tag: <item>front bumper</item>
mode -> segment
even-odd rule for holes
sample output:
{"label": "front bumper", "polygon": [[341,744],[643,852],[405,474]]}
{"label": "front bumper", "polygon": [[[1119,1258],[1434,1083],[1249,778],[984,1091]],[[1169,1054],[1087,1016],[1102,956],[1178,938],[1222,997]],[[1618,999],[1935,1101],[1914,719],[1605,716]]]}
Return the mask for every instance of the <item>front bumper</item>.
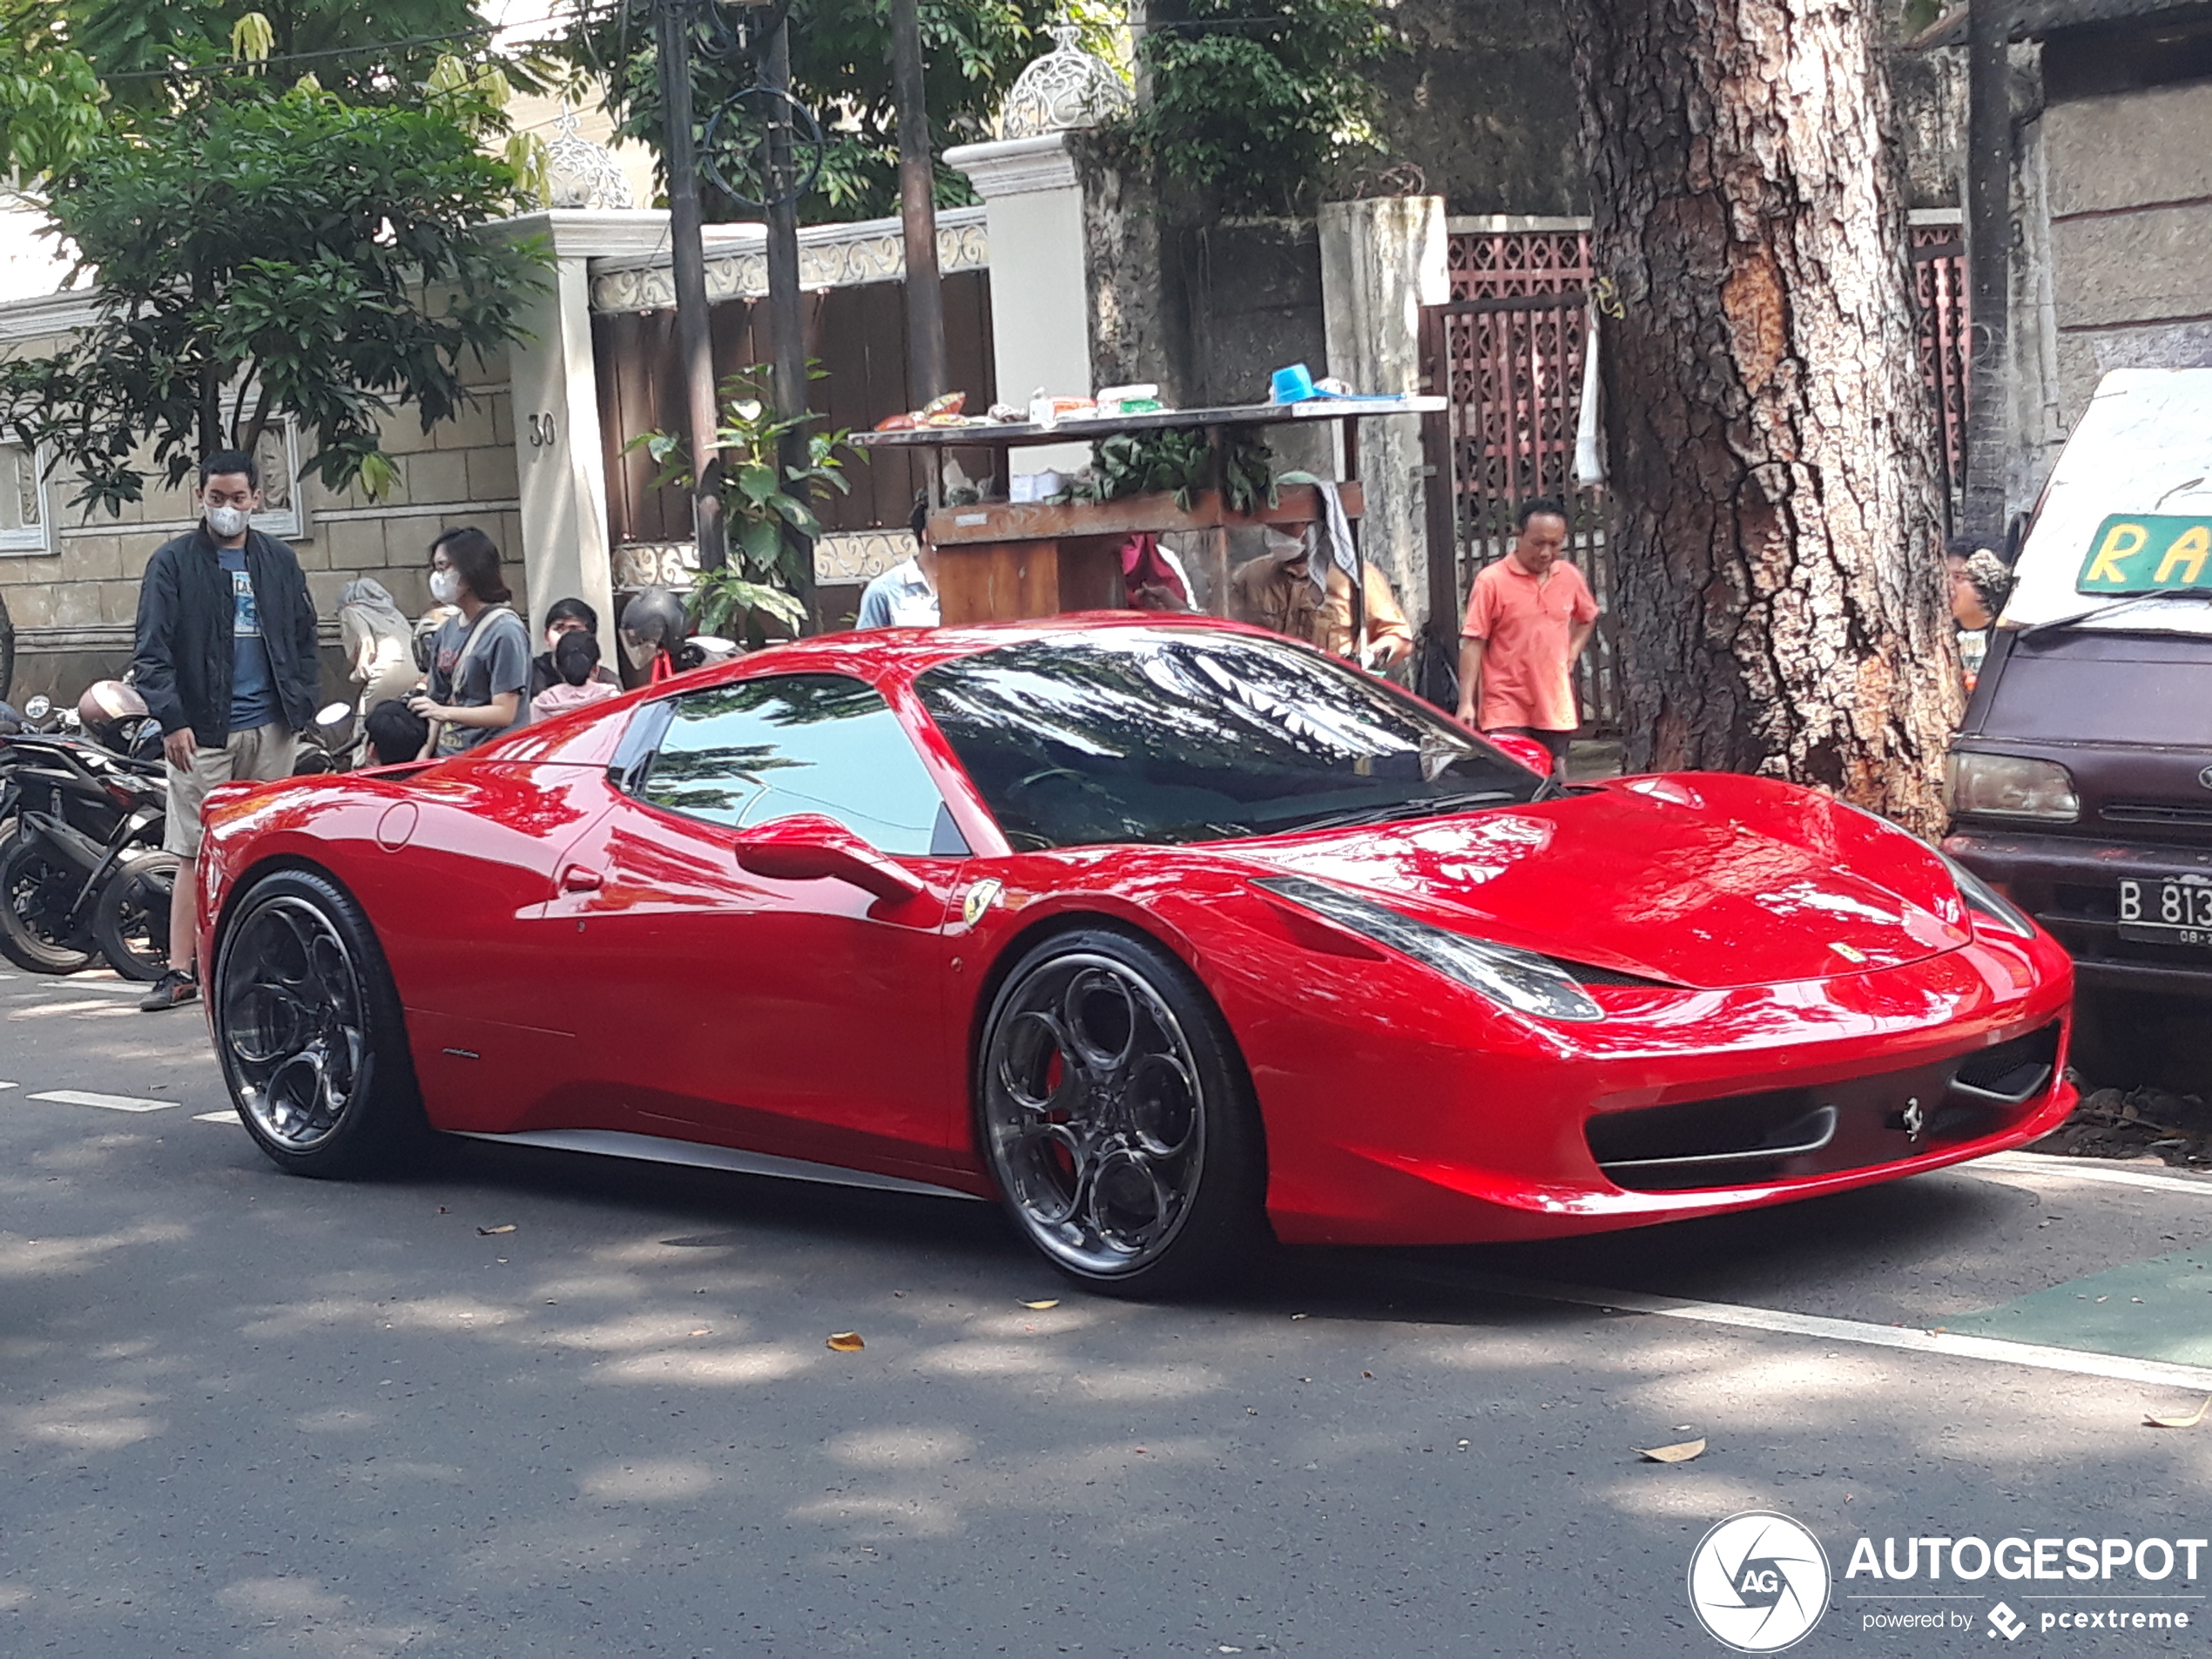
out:
{"label": "front bumper", "polygon": [[[1612,1230],[1791,1202],[1898,1178],[2028,1143],[2063,1123],[2077,1096],[2062,1078],[2073,981],[2063,951],[2043,936],[2021,941],[1988,940],[1917,964],[1831,980],[1702,993],[1599,992],[1617,1004],[1606,1021],[1574,1029],[1525,1028],[1528,1041],[1515,1042],[1496,1024],[1453,1041],[1415,1042],[1401,1020],[1386,1049],[1252,1065],[1271,1143],[1270,1218],[1285,1243],[1426,1244],[1519,1241]],[[1952,1083],[1980,1057],[2038,1040],[2045,1069],[2005,1100],[1967,1111]],[[1725,1136],[1750,1121],[1756,1138],[1715,1159],[1715,1107]]]}
{"label": "front bumper", "polygon": [[1981,877],[2000,886],[2073,954],[2079,982],[2087,988],[2133,990],[2212,1000],[2212,952],[2120,938],[2117,883],[2124,876],[2152,878],[2212,872],[2212,851],[2201,846],[2094,841],[2080,837],[1973,827],[1953,833],[1943,842],[1944,850]]}

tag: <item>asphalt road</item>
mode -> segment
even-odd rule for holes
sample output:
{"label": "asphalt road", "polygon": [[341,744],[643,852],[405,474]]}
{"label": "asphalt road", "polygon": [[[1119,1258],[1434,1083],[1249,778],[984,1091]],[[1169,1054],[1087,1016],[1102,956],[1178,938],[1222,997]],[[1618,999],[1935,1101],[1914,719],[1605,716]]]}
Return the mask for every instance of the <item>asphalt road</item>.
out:
{"label": "asphalt road", "polygon": [[[2212,1180],[2160,1170],[2114,1184],[2020,1157],[1794,1210],[1536,1249],[1283,1254],[1268,1285],[1212,1305],[1136,1307],[1076,1294],[1026,1255],[992,1209],[467,1143],[412,1178],[341,1186],[277,1176],[226,1111],[198,1014],[136,1015],[132,987],[0,977],[0,1655],[1717,1655],[1684,1589],[1692,1549],[1723,1516],[1766,1508],[1811,1527],[1830,1558],[1833,1600],[1799,1653],[2202,1650],[2212,1549],[2162,1578],[1892,1581],[1845,1572],[1861,1539],[2096,1540],[2212,1537],[2212,1430],[2144,1426],[2212,1393]],[[1635,1451],[1703,1438],[1703,1455],[1669,1466]],[[2094,1610],[2124,1627],[2044,1625]],[[2145,1608],[2191,1629],[2127,1627]],[[2016,1640],[1986,1622],[2002,1597]]]}

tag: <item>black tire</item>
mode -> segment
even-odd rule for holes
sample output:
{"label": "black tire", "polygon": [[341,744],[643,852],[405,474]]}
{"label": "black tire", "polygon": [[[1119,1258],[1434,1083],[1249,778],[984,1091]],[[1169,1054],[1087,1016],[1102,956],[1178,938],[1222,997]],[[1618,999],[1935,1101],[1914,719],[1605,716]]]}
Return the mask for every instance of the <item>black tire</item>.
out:
{"label": "black tire", "polygon": [[42,841],[18,835],[9,840],[0,855],[0,954],[28,971],[57,975],[77,972],[93,965],[97,959],[81,932],[66,927],[60,919],[84,878]]}
{"label": "black tire", "polygon": [[421,1151],[431,1138],[421,1104],[399,1001],[380,947],[356,901],[320,873],[288,868],[260,878],[232,904],[214,945],[207,995],[224,1076],[244,1125],[271,1161],[289,1174],[341,1180],[384,1172]]}
{"label": "black tire", "polygon": [[145,852],[123,860],[109,876],[95,902],[91,930],[92,942],[111,967],[124,978],[149,982],[158,979],[169,966],[169,908],[176,875],[183,862],[178,855],[165,852]]}
{"label": "black tire", "polygon": [[1263,1130],[1246,1070],[1224,1021],[1203,988],[1176,957],[1152,941],[1107,926],[1086,926],[1055,934],[1028,951],[1004,979],[985,1026],[974,1087],[979,1144],[1015,1228],[1059,1272],[1092,1290],[1123,1297],[1160,1297],[1224,1285],[1238,1278],[1269,1238],[1264,1218],[1265,1154]]}

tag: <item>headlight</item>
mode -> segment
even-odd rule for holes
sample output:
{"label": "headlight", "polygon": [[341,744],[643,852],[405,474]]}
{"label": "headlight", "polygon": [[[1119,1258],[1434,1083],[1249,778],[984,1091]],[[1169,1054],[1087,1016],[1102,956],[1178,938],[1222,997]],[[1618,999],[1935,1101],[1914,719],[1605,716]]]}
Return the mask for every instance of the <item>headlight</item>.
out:
{"label": "headlight", "polygon": [[1325,883],[1298,876],[1261,879],[1256,884],[1300,907],[1407,956],[1514,1011],[1553,1020],[1593,1021],[1603,1018],[1603,1010],[1563,967],[1543,955],[1484,941],[1424,922]]}
{"label": "headlight", "polygon": [[2035,932],[2032,921],[1990,885],[1950,857],[1939,853],[1952,877],[1965,905],[1998,927],[2022,938],[2032,938]]}
{"label": "headlight", "polygon": [[2032,819],[2070,822],[2078,819],[2080,805],[2072,778],[2064,766],[2044,759],[1959,751],[1947,757],[1946,800],[1952,813]]}

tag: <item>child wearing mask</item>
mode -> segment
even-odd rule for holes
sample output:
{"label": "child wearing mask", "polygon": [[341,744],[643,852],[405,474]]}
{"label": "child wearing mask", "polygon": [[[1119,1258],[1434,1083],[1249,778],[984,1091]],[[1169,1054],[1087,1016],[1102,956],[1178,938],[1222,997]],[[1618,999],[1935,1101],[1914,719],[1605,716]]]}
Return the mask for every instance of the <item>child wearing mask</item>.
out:
{"label": "child wearing mask", "polygon": [[534,699],[534,709],[540,717],[604,701],[619,694],[617,686],[598,677],[600,653],[596,637],[588,631],[576,631],[559,635],[550,656],[561,680]]}

